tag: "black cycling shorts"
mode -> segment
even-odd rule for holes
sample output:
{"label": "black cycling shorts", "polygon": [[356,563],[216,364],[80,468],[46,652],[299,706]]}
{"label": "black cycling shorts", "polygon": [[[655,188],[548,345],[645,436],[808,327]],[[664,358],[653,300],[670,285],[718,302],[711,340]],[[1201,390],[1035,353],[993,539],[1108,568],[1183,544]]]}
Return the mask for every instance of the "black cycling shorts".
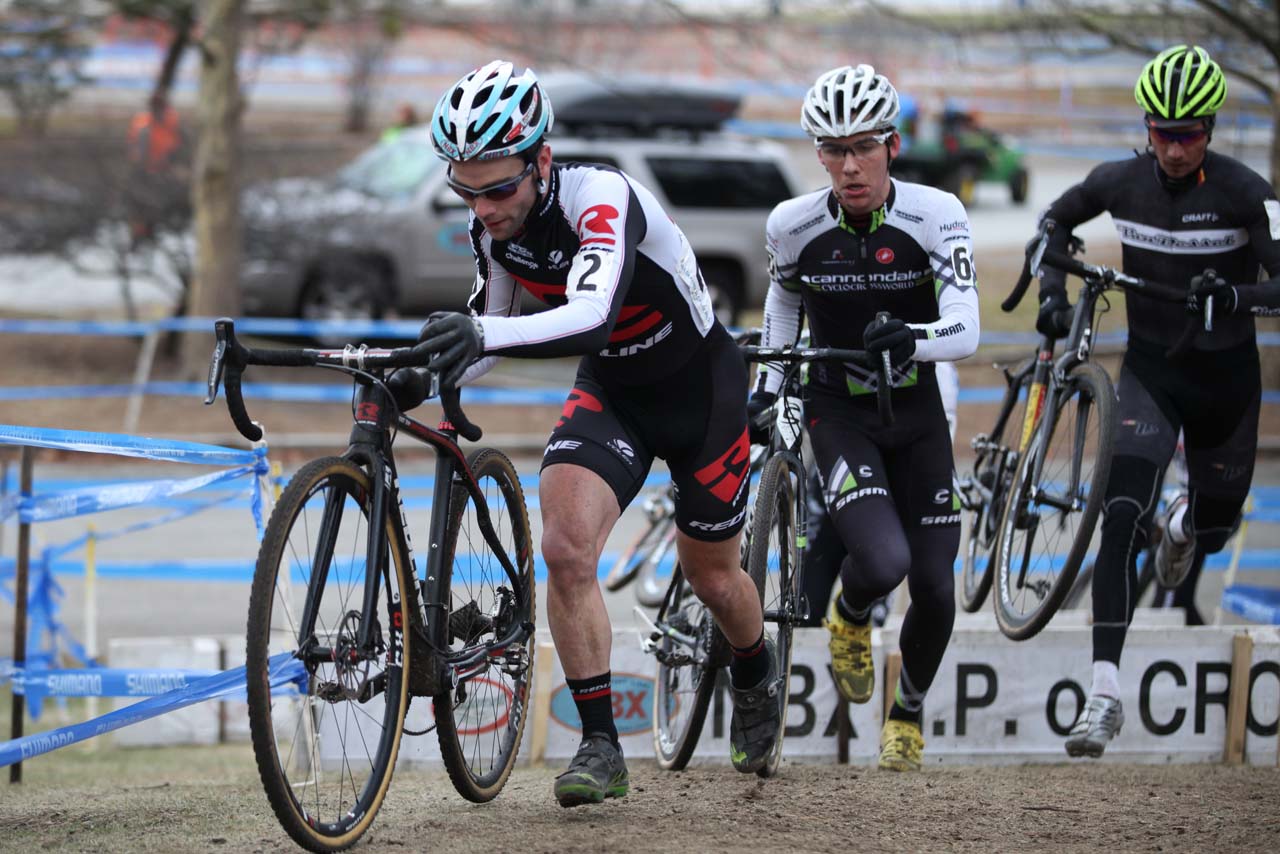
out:
{"label": "black cycling shorts", "polygon": [[1261,385],[1259,357],[1253,340],[1222,351],[1192,352],[1173,362],[1166,358],[1162,347],[1131,336],[1118,380],[1118,427],[1114,455],[1139,457],[1163,470],[1174,452],[1179,431],[1183,432],[1187,463],[1193,486],[1202,494],[1243,501],[1250,485],[1256,457]]}
{"label": "black cycling shorts", "polygon": [[[894,506],[904,529],[960,527],[959,499],[952,492],[953,457],[947,420],[931,375],[917,387],[893,393],[894,425],[883,426],[872,394],[851,399],[810,388],[804,410],[815,459],[824,487],[824,498],[829,513],[839,526],[840,511],[864,501],[890,501]],[[875,537],[875,531],[859,531],[863,537]]]}
{"label": "black cycling shorts", "polygon": [[744,522],[748,488],[749,448],[746,425],[747,370],[740,352],[722,325],[715,324],[686,366],[652,385],[624,385],[604,382],[587,358],[580,363],[577,379],[544,451],[542,468],[561,462],[581,466],[598,474],[613,490],[622,512],[640,491],[655,457],[666,460],[676,489],[676,522],[681,532],[701,541],[721,541],[736,535]]}

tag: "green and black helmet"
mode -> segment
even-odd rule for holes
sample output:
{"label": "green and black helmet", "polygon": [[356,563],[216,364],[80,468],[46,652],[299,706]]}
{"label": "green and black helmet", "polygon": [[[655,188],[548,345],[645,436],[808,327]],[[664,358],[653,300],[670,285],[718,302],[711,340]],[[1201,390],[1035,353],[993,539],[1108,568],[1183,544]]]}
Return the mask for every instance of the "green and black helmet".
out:
{"label": "green and black helmet", "polygon": [[1162,51],[1143,68],[1135,87],[1135,98],[1152,122],[1185,122],[1203,119],[1211,125],[1214,117],[1225,101],[1227,86],[1226,79],[1219,65],[1211,59],[1207,51],[1198,46],[1177,45]]}

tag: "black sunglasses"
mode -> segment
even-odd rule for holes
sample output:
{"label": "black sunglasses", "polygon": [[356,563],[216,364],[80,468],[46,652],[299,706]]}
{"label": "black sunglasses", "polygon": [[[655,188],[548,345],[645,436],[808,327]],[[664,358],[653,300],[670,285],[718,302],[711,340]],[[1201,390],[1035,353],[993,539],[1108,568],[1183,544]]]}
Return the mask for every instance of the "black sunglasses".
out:
{"label": "black sunglasses", "polygon": [[1208,132],[1206,127],[1162,128],[1152,123],[1148,120],[1145,125],[1160,141],[1166,144],[1174,143],[1185,144],[1197,142],[1206,136]]}
{"label": "black sunglasses", "polygon": [[515,195],[524,179],[532,172],[536,165],[536,161],[530,161],[518,175],[483,188],[472,188],[454,181],[451,172],[447,177],[447,182],[451,189],[466,202],[470,203],[480,198],[486,198],[493,201],[504,201]]}

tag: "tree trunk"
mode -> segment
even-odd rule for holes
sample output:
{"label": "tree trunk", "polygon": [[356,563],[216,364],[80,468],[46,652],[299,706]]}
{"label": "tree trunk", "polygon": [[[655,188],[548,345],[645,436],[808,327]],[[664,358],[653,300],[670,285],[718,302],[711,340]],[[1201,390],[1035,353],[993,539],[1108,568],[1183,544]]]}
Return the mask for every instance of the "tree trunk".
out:
{"label": "tree trunk", "polygon": [[[192,192],[196,246],[196,260],[187,307],[189,316],[203,317],[236,316],[240,309],[239,279],[241,251],[241,235],[239,169],[239,136],[242,100],[236,67],[245,0],[210,0],[204,7],[203,37],[200,44],[202,61],[199,84],[199,136],[195,158]],[[186,334],[182,350],[184,373],[199,378],[205,371],[213,348],[212,325],[207,332]]]}
{"label": "tree trunk", "polygon": [[168,101],[174,78],[183,54],[190,41],[194,10],[189,7],[178,11],[173,22],[173,34],[152,92],[152,98],[158,97]]}

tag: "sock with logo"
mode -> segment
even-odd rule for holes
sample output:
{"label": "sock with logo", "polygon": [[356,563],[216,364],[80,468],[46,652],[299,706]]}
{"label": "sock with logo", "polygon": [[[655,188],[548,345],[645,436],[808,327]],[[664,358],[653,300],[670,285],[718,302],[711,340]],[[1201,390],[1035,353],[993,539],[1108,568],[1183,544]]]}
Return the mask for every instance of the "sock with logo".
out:
{"label": "sock with logo", "polygon": [[761,635],[756,642],[744,648],[732,646],[733,658],[730,668],[732,686],[737,689],[753,688],[761,683],[768,675],[769,661],[766,651],[767,650],[762,629]]}
{"label": "sock with logo", "polygon": [[599,733],[608,735],[614,744],[618,745],[618,733],[614,722],[611,683],[611,671],[607,671],[601,675],[584,679],[576,679],[566,678],[566,683],[569,688],[582,722],[582,730],[584,734]]}
{"label": "sock with logo", "polygon": [[900,671],[898,684],[895,688],[895,697],[888,714],[889,720],[904,720],[920,726],[923,721],[923,708],[924,694],[917,692],[912,685],[904,666]]}
{"label": "sock with logo", "polygon": [[1090,696],[1105,696],[1118,699],[1120,691],[1118,681],[1118,665],[1109,661],[1099,660],[1093,662],[1092,684],[1090,690]]}

